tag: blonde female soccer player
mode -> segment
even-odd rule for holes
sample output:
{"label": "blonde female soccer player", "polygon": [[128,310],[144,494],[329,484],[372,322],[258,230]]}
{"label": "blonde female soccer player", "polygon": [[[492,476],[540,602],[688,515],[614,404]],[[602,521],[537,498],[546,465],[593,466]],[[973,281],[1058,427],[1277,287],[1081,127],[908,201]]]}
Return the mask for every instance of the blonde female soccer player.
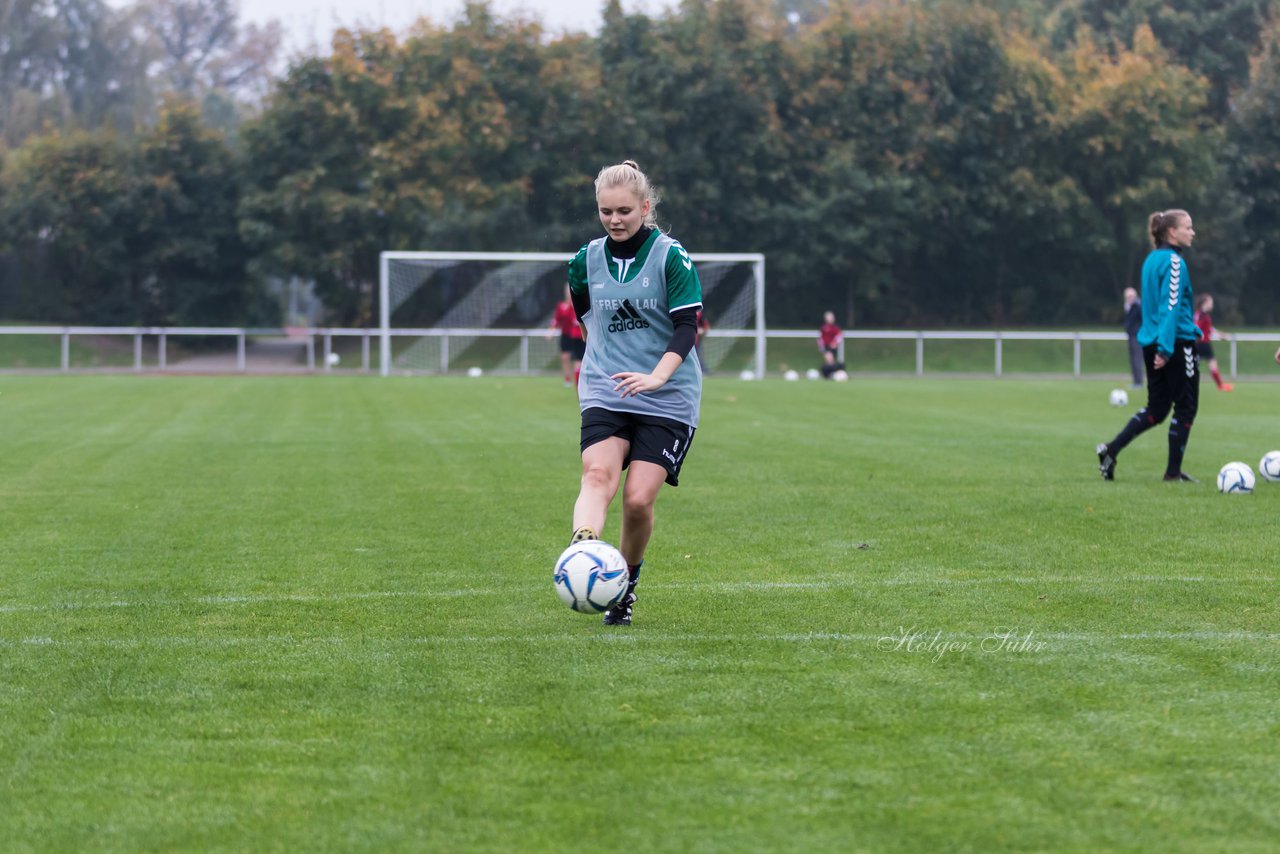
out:
{"label": "blonde female soccer player", "polygon": [[1143,317],[1138,339],[1143,348],[1147,379],[1147,402],[1110,442],[1099,444],[1096,449],[1101,475],[1106,481],[1114,480],[1117,455],[1136,437],[1163,421],[1172,408],[1173,414],[1168,433],[1168,454],[1164,481],[1196,482],[1181,469],[1192,425],[1197,413],[1201,363],[1195,347],[1200,332],[1193,320],[1193,301],[1190,274],[1183,255],[1191,245],[1195,235],[1191,217],[1185,210],[1174,209],[1150,214],[1148,228],[1153,248],[1142,267],[1142,295]]}
{"label": "blonde female soccer player", "polygon": [[698,424],[703,374],[696,355],[697,314],[702,305],[701,285],[693,263],[680,243],[657,228],[655,214],[658,197],[649,180],[633,160],[601,169],[595,181],[596,204],[604,235],[584,245],[569,263],[568,276],[573,304],[586,332],[586,347],[578,387],[581,415],[582,484],[573,511],[573,542],[597,538],[604,526],[608,507],[622,484],[623,498],[620,550],[628,564],[630,578],[626,595],[603,615],[605,625],[630,625],[636,597],[635,591],[654,524],[654,502],[664,482],[677,487],[680,471]]}

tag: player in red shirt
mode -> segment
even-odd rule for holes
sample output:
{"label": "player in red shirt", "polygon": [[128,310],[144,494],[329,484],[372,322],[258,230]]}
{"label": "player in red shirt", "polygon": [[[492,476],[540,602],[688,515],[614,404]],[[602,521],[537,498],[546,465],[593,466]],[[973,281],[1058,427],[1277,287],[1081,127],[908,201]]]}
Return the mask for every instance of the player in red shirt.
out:
{"label": "player in red shirt", "polygon": [[550,327],[560,330],[560,357],[565,385],[576,387],[580,373],[581,363],[585,353],[585,343],[580,325],[571,300],[567,285],[564,300],[558,303]]}
{"label": "player in red shirt", "polygon": [[1197,343],[1197,352],[1202,362],[1207,362],[1212,376],[1220,391],[1232,391],[1234,387],[1231,383],[1224,381],[1220,373],[1218,363],[1215,357],[1212,342],[1215,338],[1221,340],[1227,337],[1214,328],[1211,315],[1214,305],[1212,294],[1202,294],[1197,300],[1193,321],[1200,331],[1200,337]]}
{"label": "player in red shirt", "polygon": [[843,362],[839,361],[839,348],[842,338],[842,331],[835,323],[834,312],[828,311],[824,313],[823,322],[819,330],[818,347],[823,356],[824,363],[821,369],[824,378],[830,379],[838,372],[846,370]]}

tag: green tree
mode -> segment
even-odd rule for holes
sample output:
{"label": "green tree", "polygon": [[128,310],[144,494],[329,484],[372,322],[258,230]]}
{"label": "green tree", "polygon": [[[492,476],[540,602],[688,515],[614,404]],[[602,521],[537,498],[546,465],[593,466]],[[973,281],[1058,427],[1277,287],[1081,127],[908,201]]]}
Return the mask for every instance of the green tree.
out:
{"label": "green tree", "polygon": [[36,137],[7,157],[3,175],[4,229],[24,268],[41,273],[23,282],[16,299],[16,310],[23,316],[64,323],[131,324],[142,320],[137,231],[138,199],[126,152],[111,136],[102,133],[77,132]]}
{"label": "green tree", "polygon": [[1055,7],[1049,25],[1060,47],[1066,48],[1093,35],[1101,45],[1111,50],[1136,49],[1135,34],[1143,27],[1148,28],[1173,62],[1204,76],[1208,82],[1208,108],[1215,117],[1224,118],[1229,111],[1231,95],[1248,80],[1250,54],[1257,48],[1259,37],[1275,13],[1275,0],[1064,0]]}
{"label": "green tree", "polygon": [[1078,189],[1061,175],[1055,160],[1058,108],[1064,93],[1061,77],[1030,39],[1005,33],[995,15],[974,7],[951,5],[926,13],[919,8],[893,7],[832,15],[802,48],[800,67],[783,121],[794,163],[794,203],[779,208],[804,241],[793,241],[781,257],[809,294],[808,318],[824,308],[835,308],[847,323],[920,323],[1024,322],[1038,318],[1049,302],[1029,293],[1026,270],[1073,230],[1087,205]]}
{"label": "green tree", "polygon": [[145,318],[148,323],[182,325],[236,325],[256,320],[254,312],[263,302],[245,270],[246,253],[238,233],[239,176],[236,162],[222,135],[203,126],[197,109],[191,102],[173,101],[162,110],[158,123],[142,135],[135,150],[138,205],[141,216],[137,223],[140,267],[146,304]]}
{"label": "green tree", "polygon": [[1229,159],[1235,192],[1251,197],[1252,206],[1244,223],[1244,231],[1258,254],[1257,265],[1245,278],[1240,295],[1239,318],[1250,323],[1274,325],[1280,322],[1280,304],[1277,300],[1275,282],[1280,280],[1280,30],[1274,22],[1264,36],[1260,50],[1253,60],[1249,83],[1237,99],[1228,127],[1228,138],[1237,156]]}
{"label": "green tree", "polygon": [[156,59],[151,70],[157,92],[175,93],[192,100],[218,94],[235,100],[242,97],[254,102],[267,94],[282,35],[280,23],[273,21],[263,26],[241,24],[235,0],[141,0],[137,5],[137,15],[149,39],[151,49]]}
{"label": "green tree", "polygon": [[586,114],[598,125],[603,115],[579,87],[597,81],[583,40],[577,37],[547,48],[536,23],[501,24],[484,4],[473,4],[452,31],[421,24],[400,44],[389,32],[338,33],[331,56],[294,66],[264,115],[245,130],[247,187],[242,206],[242,232],[265,271],[313,278],[335,321],[364,324],[372,317],[379,251],[387,249],[545,249],[554,244],[569,248],[573,239],[563,208],[582,173],[565,153],[591,145],[578,123]]}
{"label": "green tree", "polygon": [[63,129],[95,129],[105,126],[128,132],[148,107],[145,51],[135,35],[132,12],[114,10],[100,0],[0,0],[0,142],[13,146],[47,126]]}
{"label": "green tree", "polygon": [[1097,226],[1086,235],[1086,248],[1096,259],[1097,279],[1108,287],[1096,296],[1096,305],[1111,305],[1122,288],[1135,282],[1141,261],[1149,247],[1146,235],[1147,216],[1151,211],[1177,207],[1189,209],[1198,220],[1203,246],[1196,255],[1208,265],[1197,263],[1198,281],[1220,280],[1212,289],[1233,296],[1240,286],[1239,274],[1223,275],[1243,257],[1238,241],[1239,222],[1247,205],[1237,197],[1220,197],[1219,191],[1228,186],[1221,157],[1224,134],[1206,113],[1207,83],[1191,71],[1174,64],[1148,28],[1138,27],[1132,51],[1107,52],[1085,41],[1075,51],[1071,82],[1072,99],[1065,112],[1064,134],[1070,144],[1062,168],[1073,176],[1092,204]]}

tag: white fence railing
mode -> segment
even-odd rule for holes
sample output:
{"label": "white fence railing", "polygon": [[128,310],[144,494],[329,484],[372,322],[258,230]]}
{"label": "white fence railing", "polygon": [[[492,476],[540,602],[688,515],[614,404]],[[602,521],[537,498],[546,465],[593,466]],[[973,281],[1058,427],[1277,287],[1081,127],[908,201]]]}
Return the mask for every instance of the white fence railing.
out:
{"label": "white fence railing", "polygon": [[[114,370],[192,370],[192,362],[211,373],[286,370],[328,373],[335,367],[335,340],[356,339],[356,345],[341,348],[346,353],[358,348],[360,372],[373,372],[373,356],[381,353],[370,343],[385,334],[378,329],[348,328],[263,329],[259,328],[184,327],[28,326],[0,326],[0,339],[16,336],[57,337],[59,348],[58,366],[45,367],[11,363],[0,348],[0,372],[58,371],[62,372],[104,370],[101,366],[74,364],[71,344],[76,338],[121,337],[132,338],[132,364],[117,365]],[[991,372],[996,378],[1005,375],[1004,344],[1010,341],[1072,342],[1072,377],[1083,377],[1081,350],[1084,342],[1126,342],[1124,333],[1079,331],[851,330],[844,333],[845,341],[893,340],[914,342],[914,375],[925,376],[927,341],[988,341],[992,343]],[[426,328],[389,330],[388,345],[396,338],[440,338],[439,365],[411,370],[391,368],[392,373],[446,373],[459,367],[450,354],[449,339],[506,338],[516,340],[512,369],[521,373],[539,372],[549,368],[532,360],[530,342],[545,340],[548,329],[456,329]],[[183,338],[234,337],[235,354],[221,353],[216,356],[173,363],[170,358],[171,340]],[[250,341],[274,340],[295,347],[296,360],[283,367],[279,361],[251,365]],[[1238,333],[1217,345],[1228,344],[1228,375],[1237,376],[1238,343],[1253,342],[1280,344],[1280,333]],[[758,330],[710,330],[708,338],[756,339],[753,360],[761,357]],[[811,330],[765,330],[764,339],[817,339]],[[1120,361],[1110,373],[1123,373],[1127,363]],[[154,348],[154,360],[143,359],[148,347]],[[844,358],[844,342],[839,355]]]}

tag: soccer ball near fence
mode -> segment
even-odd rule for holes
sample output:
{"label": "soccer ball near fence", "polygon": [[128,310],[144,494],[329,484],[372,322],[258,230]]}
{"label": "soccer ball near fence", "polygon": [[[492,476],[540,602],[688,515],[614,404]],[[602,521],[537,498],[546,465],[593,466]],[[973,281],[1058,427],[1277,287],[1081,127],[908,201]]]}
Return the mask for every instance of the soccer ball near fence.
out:
{"label": "soccer ball near fence", "polygon": [[1217,484],[1219,491],[1225,494],[1247,494],[1253,491],[1255,484],[1255,477],[1251,468],[1243,462],[1233,461],[1223,466],[1218,475]]}
{"label": "soccer ball near fence", "polygon": [[1122,407],[1127,405],[1129,401],[1128,394],[1124,389],[1116,388],[1111,391],[1109,397],[1110,405],[1114,407]]}
{"label": "soccer ball near fence", "polygon": [[555,564],[553,578],[556,593],[563,602],[575,611],[593,613],[603,612],[616,603],[626,593],[629,576],[626,560],[616,548],[600,540],[585,540],[571,545],[560,555]]}
{"label": "soccer ball near fence", "polygon": [[1261,458],[1258,471],[1262,478],[1266,480],[1275,482],[1280,481],[1280,451],[1270,451]]}

